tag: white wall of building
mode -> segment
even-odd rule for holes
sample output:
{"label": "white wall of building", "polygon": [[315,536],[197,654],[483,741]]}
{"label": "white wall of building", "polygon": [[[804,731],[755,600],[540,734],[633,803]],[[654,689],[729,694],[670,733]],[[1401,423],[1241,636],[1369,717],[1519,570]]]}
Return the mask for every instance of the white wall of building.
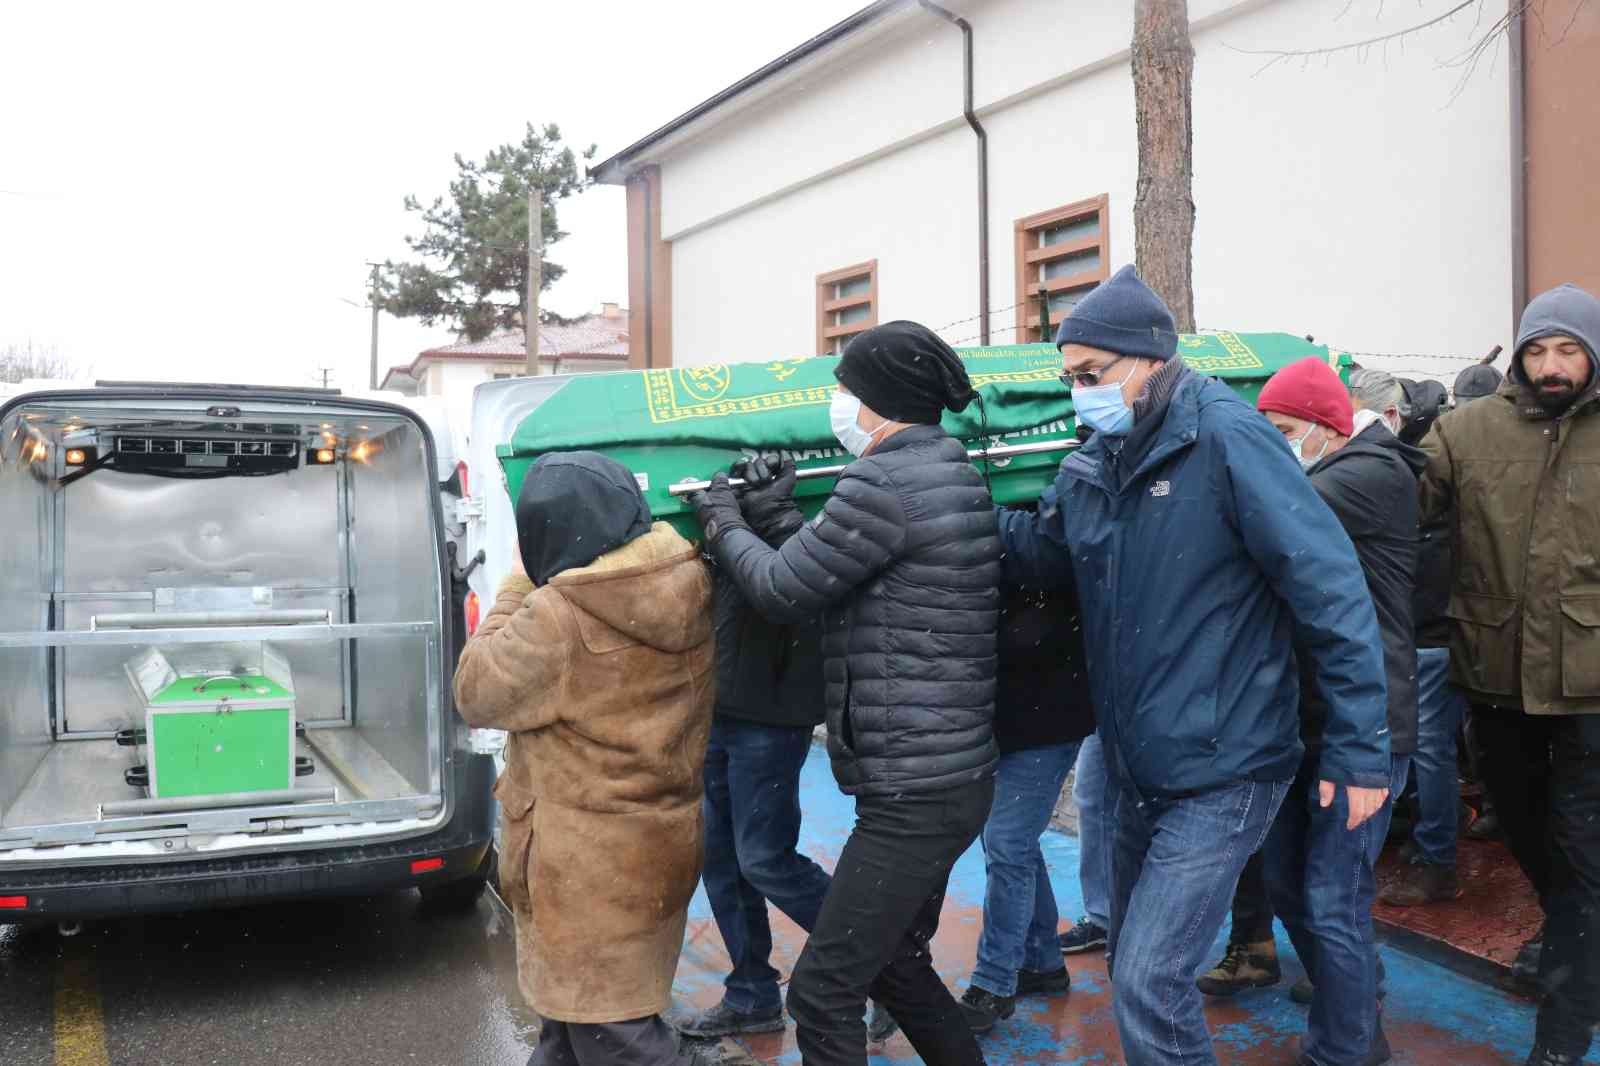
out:
{"label": "white wall of building", "polygon": [[[1325,0],[1191,0],[1196,58],[1194,83],[1197,316],[1202,327],[1308,333],[1337,346],[1364,351],[1477,354],[1506,341],[1511,319],[1509,102],[1504,54],[1465,79],[1451,61],[1483,30],[1468,17],[1394,48],[1272,65],[1242,49],[1302,49],[1356,40],[1418,21],[1418,6]],[[804,354],[815,350],[815,275],[868,259],[879,260],[879,319],[914,318],[936,327],[977,315],[974,142],[960,115],[961,36],[950,26],[912,8],[780,80],[708,131],[693,131],[662,155],[662,235],[672,243],[673,359],[678,366]],[[1016,316],[1012,224],[1020,216],[1109,193],[1111,266],[1132,262],[1136,147],[1128,47],[1132,5],[1126,0],[1083,0],[1068,11],[1056,0],[972,0],[954,7],[974,24],[978,106],[990,140],[991,298],[994,343],[1010,341]],[[957,343],[979,333],[970,320],[943,333]],[[1439,366],[1416,362],[1397,369],[1441,373]],[[1487,23],[1505,0],[1488,0]]]}

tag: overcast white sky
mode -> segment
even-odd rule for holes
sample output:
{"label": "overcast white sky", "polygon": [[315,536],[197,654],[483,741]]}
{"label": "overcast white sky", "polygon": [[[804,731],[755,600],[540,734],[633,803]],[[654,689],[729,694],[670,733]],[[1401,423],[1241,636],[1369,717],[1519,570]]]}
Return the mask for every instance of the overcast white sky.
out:
{"label": "overcast white sky", "polygon": [[[407,254],[402,237],[418,228],[401,204],[409,192],[426,199],[446,191],[455,151],[472,158],[520,136],[525,122],[557,122],[570,143],[599,145],[598,161],[865,4],[865,0],[672,0],[570,0],[566,2],[104,3],[12,0],[0,11],[0,346],[27,342],[54,347],[101,377],[307,384],[325,366],[345,388],[366,386],[369,314],[362,306],[368,261]],[[570,272],[545,298],[545,306],[571,316],[627,297],[623,190],[602,185],[563,203],[560,221],[572,235],[549,253]],[[380,364],[400,364],[451,335],[385,316],[380,325]]]}

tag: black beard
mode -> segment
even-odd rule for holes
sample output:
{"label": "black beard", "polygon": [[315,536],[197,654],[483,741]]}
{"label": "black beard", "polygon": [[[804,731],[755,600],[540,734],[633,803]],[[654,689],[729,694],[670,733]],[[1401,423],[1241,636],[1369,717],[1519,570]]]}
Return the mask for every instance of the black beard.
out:
{"label": "black beard", "polygon": [[[1571,382],[1563,378],[1544,378],[1534,382],[1535,398],[1540,407],[1550,414],[1560,414],[1570,407],[1577,395],[1577,389]],[[1545,392],[1545,385],[1562,385],[1562,391],[1555,393]]]}

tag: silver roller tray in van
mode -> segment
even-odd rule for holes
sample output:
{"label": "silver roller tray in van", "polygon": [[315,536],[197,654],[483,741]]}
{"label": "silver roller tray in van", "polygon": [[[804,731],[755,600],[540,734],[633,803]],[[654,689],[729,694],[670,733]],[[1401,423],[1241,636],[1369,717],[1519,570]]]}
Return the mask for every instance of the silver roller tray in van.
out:
{"label": "silver roller tray in van", "polygon": [[[457,626],[434,440],[425,421],[406,407],[327,392],[227,386],[103,386],[15,396],[0,407],[0,865],[0,921],[50,921],[418,886],[427,898],[471,899],[482,886],[490,861],[493,760],[475,753],[450,698]],[[147,728],[160,699],[137,684],[139,663],[170,662],[171,684],[192,686],[191,708],[154,744]],[[293,686],[293,713],[272,715],[234,695],[268,692],[260,663],[277,660]],[[292,744],[292,778],[283,775],[284,741]],[[164,767],[162,795],[152,794],[150,776]]]}

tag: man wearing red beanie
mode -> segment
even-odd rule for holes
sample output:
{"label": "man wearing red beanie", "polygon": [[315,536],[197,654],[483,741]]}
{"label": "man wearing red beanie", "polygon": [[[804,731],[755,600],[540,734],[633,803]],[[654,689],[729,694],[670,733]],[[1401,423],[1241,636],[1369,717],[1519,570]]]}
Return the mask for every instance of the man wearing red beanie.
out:
{"label": "man wearing red beanie", "polygon": [[[1387,802],[1377,816],[1351,830],[1334,805],[1333,789],[1317,784],[1324,741],[1338,728],[1328,713],[1329,699],[1314,674],[1303,671],[1300,693],[1301,729],[1306,758],[1270,830],[1262,854],[1262,871],[1272,906],[1285,926],[1315,988],[1301,1061],[1329,1066],[1373,1066],[1391,1060],[1378,1011],[1378,968],[1371,914],[1375,891],[1373,868],[1387,832],[1392,806]],[[1384,654],[1392,797],[1404,788],[1417,732],[1414,635],[1412,605],[1418,523],[1417,478],[1426,463],[1421,451],[1401,442],[1382,420],[1372,420],[1356,433],[1351,400],[1342,381],[1326,362],[1310,357],[1282,369],[1264,386],[1256,405],[1289,444],[1321,499],[1329,506],[1352,541],[1375,608]]]}

